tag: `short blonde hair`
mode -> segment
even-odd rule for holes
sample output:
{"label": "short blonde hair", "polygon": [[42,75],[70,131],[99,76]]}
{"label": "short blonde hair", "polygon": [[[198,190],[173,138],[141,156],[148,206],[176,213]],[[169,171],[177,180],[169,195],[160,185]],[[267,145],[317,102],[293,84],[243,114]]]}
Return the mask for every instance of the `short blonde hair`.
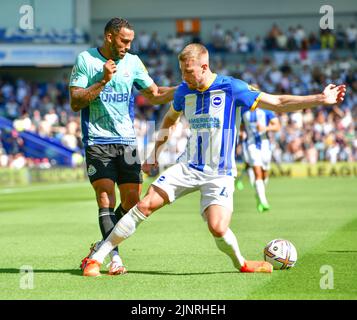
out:
{"label": "short blonde hair", "polygon": [[206,55],[208,59],[208,51],[204,45],[196,43],[191,43],[184,48],[178,56],[179,61],[186,61],[190,59],[192,59],[196,60],[199,58],[200,58],[205,55]]}

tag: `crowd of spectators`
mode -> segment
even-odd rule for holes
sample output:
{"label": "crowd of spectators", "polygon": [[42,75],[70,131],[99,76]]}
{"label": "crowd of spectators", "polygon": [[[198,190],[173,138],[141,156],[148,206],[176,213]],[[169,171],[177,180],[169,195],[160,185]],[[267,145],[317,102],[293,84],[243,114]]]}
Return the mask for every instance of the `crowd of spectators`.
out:
{"label": "crowd of spectators", "polygon": [[[61,81],[55,82],[44,82],[26,81],[20,78],[14,79],[8,77],[0,79],[0,116],[1,116],[13,121],[13,129],[4,128],[0,130],[0,151],[1,157],[0,166],[19,167],[13,163],[13,159],[22,158],[25,153],[23,139],[19,136],[19,132],[26,131],[35,133],[42,137],[57,139],[65,146],[73,150],[82,149],[80,126],[80,119],[77,114],[71,111],[68,96],[68,80],[65,76]],[[33,160],[25,158],[20,164],[33,166],[46,167],[50,165],[50,160],[46,158]]]}
{"label": "crowd of spectators", "polygon": [[[132,52],[139,53],[157,54],[162,52],[169,53],[179,53],[183,48],[187,41],[196,42],[204,42],[211,52],[219,52],[240,53],[245,54],[254,52],[257,53],[267,51],[286,51],[332,49],[344,49],[354,51],[357,46],[357,26],[353,23],[346,27],[339,24],[336,29],[320,29],[316,32],[312,31],[308,33],[302,25],[291,26],[284,30],[276,24],[273,24],[271,28],[265,35],[263,34],[252,37],[238,27],[231,29],[224,29],[221,24],[216,24],[211,33],[209,39],[201,40],[200,35],[168,35],[166,39],[160,38],[157,32],[150,34],[146,31],[142,31],[137,34],[132,46]],[[102,42],[102,37],[98,37],[98,44]]]}
{"label": "crowd of spectators", "polygon": [[[274,23],[267,33],[251,37],[237,26],[232,29],[225,29],[218,22],[211,32],[209,39],[204,39],[205,44],[212,50],[217,52],[246,53],[257,51],[274,50],[290,51],[299,50],[330,49],[346,49],[355,50],[357,43],[357,29],[356,25],[352,23],[345,27],[340,24],[337,25],[336,29],[320,29],[317,31],[308,31],[300,24],[294,26],[290,26],[285,30],[278,25]],[[37,28],[25,30],[20,28],[4,28],[0,27],[0,43],[13,43],[58,44],[81,44],[88,43],[90,39],[89,35],[80,28],[71,28],[63,30],[52,28]],[[132,52],[149,53],[155,54],[164,52],[169,53],[177,53],[181,51],[188,38],[184,35],[169,35],[164,39],[159,36],[157,32],[149,33],[145,31],[140,31],[137,34],[132,47]],[[190,41],[199,42],[202,40],[198,34],[190,37]],[[102,42],[102,36],[99,36],[98,43]]]}
{"label": "crowd of spectators", "polygon": [[[214,72],[225,75],[232,75],[258,87],[267,93],[305,95],[321,92],[327,83],[346,84],[348,88],[345,100],[341,106],[321,107],[311,110],[278,115],[282,124],[282,130],[271,136],[275,162],[291,162],[298,161],[312,163],[319,161],[357,161],[357,140],[356,136],[357,110],[357,62],[352,53],[348,55],[331,54],[328,60],[313,63],[307,59],[297,59],[293,62],[277,63],[271,55],[263,55],[259,60],[253,55],[242,62],[225,59],[226,54],[211,52],[211,68]],[[0,166],[17,167],[28,165],[45,167],[51,165],[51,159],[31,160],[24,158],[21,137],[17,134],[25,129],[44,137],[51,137],[59,140],[65,146],[73,150],[82,148],[79,114],[71,111],[68,94],[68,77],[64,76],[60,81],[38,82],[9,77],[0,79],[0,115],[13,121],[14,128],[10,133],[0,129]],[[169,105],[153,106],[142,96],[135,91],[136,98],[134,126],[137,134],[142,157],[149,152],[161,120]],[[137,41],[141,47],[137,49],[147,53],[141,56],[150,74],[159,85],[166,86],[177,85],[181,80],[177,65],[173,65],[172,55],[160,49],[156,49],[158,54],[151,54],[153,40],[148,36],[145,41],[139,35]],[[183,118],[171,132],[172,136],[160,159],[163,164],[170,164],[183,152],[189,133],[187,122]],[[357,29],[350,25],[349,32],[345,31],[343,41],[335,33],[336,43],[349,50],[355,48]],[[275,24],[264,40],[264,47],[277,45],[281,47],[280,30]],[[303,29],[299,26],[294,29],[295,40],[299,47],[304,41]],[[242,35],[237,28],[232,34]],[[217,35],[219,30],[218,26],[213,33]],[[158,42],[154,48],[162,48]],[[145,50],[145,45],[149,45],[151,49]],[[182,47],[187,43],[183,42],[177,48]],[[289,48],[289,40],[285,43]]]}

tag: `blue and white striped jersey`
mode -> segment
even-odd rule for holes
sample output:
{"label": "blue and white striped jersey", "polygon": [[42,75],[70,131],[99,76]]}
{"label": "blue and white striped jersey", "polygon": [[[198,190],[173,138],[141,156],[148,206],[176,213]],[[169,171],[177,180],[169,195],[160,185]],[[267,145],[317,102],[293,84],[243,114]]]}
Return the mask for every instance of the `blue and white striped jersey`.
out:
{"label": "blue and white striped jersey", "polygon": [[259,132],[257,128],[259,124],[266,127],[272,119],[276,117],[273,111],[262,109],[255,109],[254,111],[246,109],[242,109],[241,112],[242,121],[244,125],[245,131],[247,135],[243,142],[249,145],[254,144],[256,145],[257,149],[261,149],[262,141],[267,140],[268,142],[268,138],[266,132]]}
{"label": "blue and white striped jersey", "polygon": [[255,109],[258,101],[260,92],[255,90],[243,81],[227,76],[214,75],[215,77],[211,84],[207,89],[202,91],[189,89],[186,83],[182,82],[175,93],[173,105],[174,110],[178,112],[183,112],[190,125],[191,133],[185,152],[177,161],[187,162],[190,167],[209,174],[236,176],[235,151],[235,147],[237,135],[237,128],[239,128],[241,119],[240,109]]}

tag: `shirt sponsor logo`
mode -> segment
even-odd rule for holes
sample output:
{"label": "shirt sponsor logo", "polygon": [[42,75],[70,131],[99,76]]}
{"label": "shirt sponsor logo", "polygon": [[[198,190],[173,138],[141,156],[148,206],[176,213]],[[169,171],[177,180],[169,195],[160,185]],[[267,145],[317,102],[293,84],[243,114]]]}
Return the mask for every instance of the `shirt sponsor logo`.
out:
{"label": "shirt sponsor logo", "polygon": [[221,127],[219,118],[213,117],[206,117],[204,118],[200,117],[198,118],[193,118],[189,119],[189,122],[192,129],[204,129],[202,128],[208,129],[215,128],[219,128]]}
{"label": "shirt sponsor logo", "polygon": [[114,91],[114,88],[109,85],[108,85],[106,86],[105,86],[99,96],[101,101],[110,103],[113,102],[127,102],[129,98],[129,93],[118,93]]}

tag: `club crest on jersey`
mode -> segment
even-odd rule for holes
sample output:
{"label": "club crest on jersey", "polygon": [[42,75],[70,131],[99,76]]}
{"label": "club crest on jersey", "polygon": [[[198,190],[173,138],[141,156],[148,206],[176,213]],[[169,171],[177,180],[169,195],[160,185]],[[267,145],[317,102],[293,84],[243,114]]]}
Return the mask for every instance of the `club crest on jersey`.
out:
{"label": "club crest on jersey", "polygon": [[223,102],[223,101],[222,97],[218,95],[215,95],[211,97],[211,105],[214,107],[218,108],[222,106]]}
{"label": "club crest on jersey", "polygon": [[78,73],[78,69],[76,65],[74,65],[73,69],[72,67],[71,77],[73,82],[74,82],[78,81],[79,77],[77,71]]}
{"label": "club crest on jersey", "polygon": [[87,170],[88,176],[93,176],[97,171],[96,169],[93,165],[89,165]]}
{"label": "club crest on jersey", "polygon": [[113,87],[109,85],[106,85],[103,89],[102,91],[108,93],[113,92]]}

